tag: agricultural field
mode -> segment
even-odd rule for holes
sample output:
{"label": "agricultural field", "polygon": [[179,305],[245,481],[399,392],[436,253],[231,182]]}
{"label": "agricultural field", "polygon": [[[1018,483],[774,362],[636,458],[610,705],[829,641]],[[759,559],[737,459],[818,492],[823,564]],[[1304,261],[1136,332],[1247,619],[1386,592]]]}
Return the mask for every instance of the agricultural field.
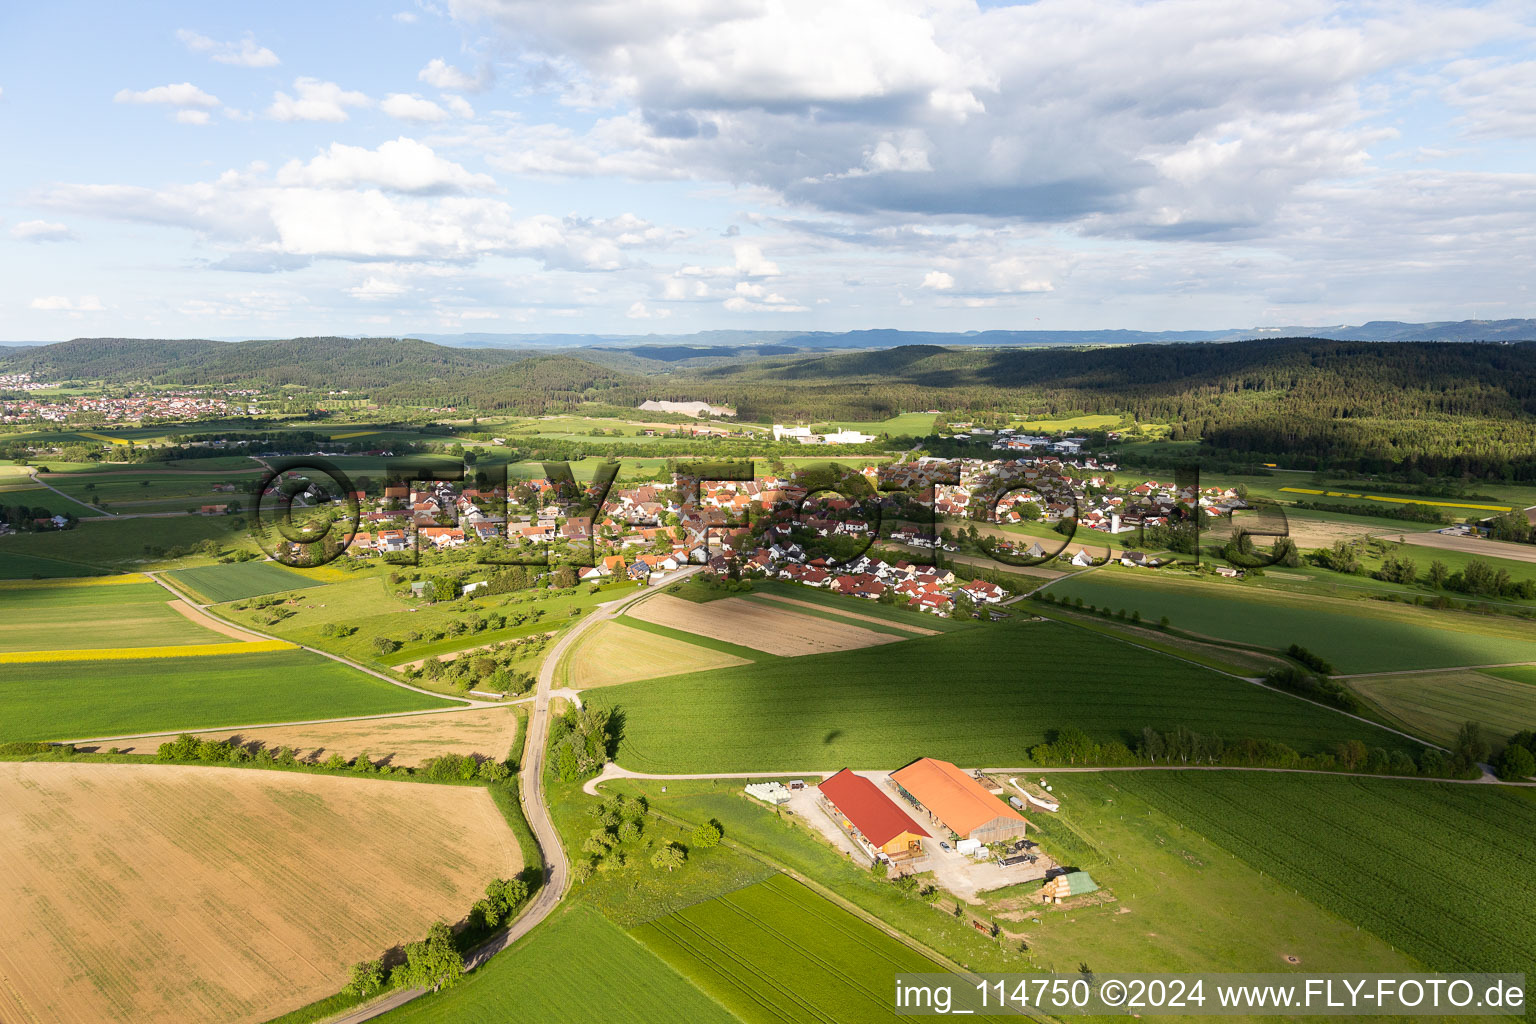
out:
{"label": "agricultural field", "polygon": [[420,710],[453,706],[452,702],[395,686],[307,651],[247,652],[236,651],[213,657],[157,658],[109,662],[69,661],[7,665],[0,679],[0,741],[90,738],[182,730],[200,730],[335,717]]}
{"label": "agricultural field", "polygon": [[832,421],[828,424],[820,424],[843,430],[854,430],[873,435],[924,437],[932,434],[936,417],[933,413],[904,413],[882,421]]}
{"label": "agricultural field", "polygon": [[291,570],[277,563],[254,560],[177,570],[166,573],[167,578],[175,585],[191,592],[205,603],[216,604],[270,594],[321,586],[323,582],[300,570]]}
{"label": "agricultural field", "polygon": [[220,644],[225,638],[177,609],[186,607],[158,584],[149,581],[131,582],[134,577],[107,577],[72,585],[39,582],[38,586],[0,586],[0,653]]}
{"label": "agricultural field", "polygon": [[895,972],[941,973],[940,965],[820,896],[788,876],[782,874],[750,887],[698,904],[633,929],[632,934],[683,975],[748,1024],[778,1024],[783,1021],[835,1020],[843,1024],[891,1020],[890,981]]}
{"label": "agricultural field", "polygon": [[[295,747],[298,757],[323,760],[338,752],[350,760],[366,752],[374,762],[413,767],[430,758],[449,753],[504,759],[516,739],[519,717],[511,707],[414,714],[391,718],[384,718],[196,733],[199,738],[268,748]],[[152,754],[170,734],[117,745],[121,753]]]}
{"label": "agricultural field", "polygon": [[1359,739],[1371,746],[1416,751],[1411,741],[1326,709],[1098,634],[1056,622],[1023,620],[997,623],[969,631],[795,661],[776,659],[732,669],[709,671],[593,690],[587,703],[620,708],[626,726],[617,762],[631,770],[653,772],[819,771],[843,768],[891,768],[927,754],[970,767],[1027,764],[1027,750],[1056,728],[1074,724],[1097,739],[1132,743],[1146,725],[1168,732],[1181,725],[1228,740],[1268,737],[1305,753],[1330,751],[1341,740]]}
{"label": "agricultural field", "polygon": [[1419,608],[1407,605],[1342,599],[1313,594],[1293,594],[1247,584],[1206,582],[1113,567],[1051,583],[1050,591],[1060,600],[1081,598],[1085,604],[1139,612],[1143,619],[1155,622],[1165,615],[1175,629],[1208,637],[1278,649],[1299,643],[1330,661],[1343,674],[1536,661],[1536,627],[1522,621]]}
{"label": "agricultural field", "polygon": [[522,864],[518,843],[485,789],[238,769],[50,762],[0,764],[0,949],[0,1017],[7,1020],[177,1022],[192,1019],[254,1024],[337,991],[351,964],[422,936],[433,920],[459,921],[492,878],[515,876]]}
{"label": "agricultural field", "polygon": [[925,633],[937,632],[941,633],[974,628],[973,622],[936,616],[918,611],[832,593],[821,589],[778,580],[753,580],[751,593],[760,596],[773,596],[860,620],[876,620],[911,631]]}
{"label": "agricultural field", "polygon": [[[1452,745],[1461,726],[1468,721],[1478,722],[1497,750],[1508,736],[1536,726],[1536,683],[1503,676],[1510,669],[1488,669],[1406,674],[1353,676],[1344,681],[1388,722],[1447,747]],[[1536,670],[1535,666],[1524,670],[1528,674]]]}
{"label": "agricultural field", "polygon": [[22,553],[16,550],[0,548],[0,580],[56,579],[104,574],[107,570],[74,562]]}
{"label": "agricultural field", "polygon": [[[1080,963],[1113,964],[1122,972],[1283,971],[1388,973],[1420,969],[1416,960],[1341,918],[1325,903],[1314,902],[1306,889],[1264,874],[1199,833],[1191,824],[1156,807],[1122,784],[1125,773],[1052,775],[1053,790],[1063,806],[1058,815],[1032,814],[1040,828],[1033,837],[1058,861],[1089,872],[1114,898],[1085,897],[1058,907],[1041,907],[1033,898],[1033,885],[988,895],[988,903],[1007,931],[1025,933],[1033,962],[1040,968],[1070,975]],[[1253,800],[1263,804],[1262,781],[1254,785]]]}
{"label": "agricultural field", "polygon": [[580,689],[619,684],[670,675],[749,664],[746,660],[725,653],[631,627],[616,621],[606,621],[582,635],[563,663],[560,675],[564,685]]}
{"label": "agricultural field", "polygon": [[206,563],[214,560],[210,555],[194,554],[194,549],[208,541],[219,551],[247,550],[256,553],[260,550],[251,538],[244,517],[175,516],[160,518],[124,518],[102,517],[84,519],[72,530],[0,536],[0,565],[13,554],[58,559],[91,567],[116,570],[154,568],[164,565],[181,567],[199,559]]}
{"label": "agricultural field", "polygon": [[1020,420],[1009,424],[1016,429],[1027,432],[1045,434],[1114,429],[1127,419],[1121,415],[1103,414],[1085,414],[1079,416],[1057,419]]}
{"label": "agricultural field", "polygon": [[[138,511],[143,503],[179,499],[175,504],[179,507],[240,501],[249,504],[252,498],[247,489],[261,477],[261,469],[254,462],[246,461],[244,470],[219,474],[206,471],[178,471],[155,467],[140,467],[135,471],[118,470],[95,473],[73,472],[52,472],[41,477],[44,482],[80,500],[99,505],[104,502],[118,512]],[[238,489],[234,492],[213,490],[216,484],[235,484]]]}
{"label": "agricultural field", "polygon": [[54,515],[72,515],[80,520],[105,518],[105,513],[52,489],[40,486],[22,486],[14,484],[0,488],[0,503],[13,506],[26,506],[33,510],[36,518],[45,518],[40,510],[45,510],[49,518]]}
{"label": "agricultural field", "polygon": [[1116,785],[1311,900],[1407,952],[1432,970],[1536,973],[1536,889],[1531,884],[1533,866],[1530,836],[1536,833],[1536,790],[1318,775],[1275,775],[1241,772],[1134,772],[1117,775]]}
{"label": "agricultural field", "polygon": [[737,1019],[685,979],[652,952],[600,914],[584,906],[574,906],[557,913],[528,936],[451,989],[414,1001],[380,1019],[390,1024],[460,1024],[467,1021],[494,1021],[498,1024],[586,1024],[595,1020],[636,1024],[736,1024]]}
{"label": "agricultural field", "polygon": [[700,604],[662,593],[645,599],[629,609],[626,614],[631,618],[785,657],[859,649],[901,641],[902,636],[891,632],[879,632],[844,620],[838,621],[795,611],[791,607],[737,597],[725,598]]}

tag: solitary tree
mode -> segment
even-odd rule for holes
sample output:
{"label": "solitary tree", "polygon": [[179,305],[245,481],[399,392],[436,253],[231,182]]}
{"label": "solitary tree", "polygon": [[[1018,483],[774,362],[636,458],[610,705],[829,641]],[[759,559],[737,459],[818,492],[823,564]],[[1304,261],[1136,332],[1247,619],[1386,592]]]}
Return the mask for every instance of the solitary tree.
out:
{"label": "solitary tree", "polygon": [[655,851],[651,861],[653,867],[671,872],[683,866],[686,860],[686,853],[677,843],[669,843]]}

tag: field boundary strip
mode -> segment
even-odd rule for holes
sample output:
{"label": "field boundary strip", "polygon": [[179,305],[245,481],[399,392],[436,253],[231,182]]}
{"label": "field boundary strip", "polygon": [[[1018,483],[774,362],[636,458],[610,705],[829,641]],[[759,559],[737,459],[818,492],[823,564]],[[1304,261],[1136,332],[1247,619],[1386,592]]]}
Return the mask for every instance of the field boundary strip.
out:
{"label": "field boundary strip", "polygon": [[53,589],[75,587],[108,586],[154,582],[151,578],[141,573],[132,574],[72,578],[28,580],[0,580],[0,590]]}
{"label": "field boundary strip", "polygon": [[130,443],[129,440],[93,432],[83,431],[76,431],[78,436],[90,439],[118,445],[126,445]]}
{"label": "field boundary strip", "polygon": [[131,660],[196,657],[298,650],[298,645],[278,640],[264,640],[251,642],[221,644],[179,645],[155,647],[36,651],[0,653],[0,664],[17,664],[80,661]]}
{"label": "field boundary strip", "polygon": [[1370,495],[1366,494],[1291,487],[1282,487],[1277,489],[1282,492],[1317,496],[1363,500],[1395,504],[1414,504],[1445,508],[1465,509],[1481,511],[1504,512],[1514,511],[1514,507],[1499,505],[1447,502],[1423,499]]}

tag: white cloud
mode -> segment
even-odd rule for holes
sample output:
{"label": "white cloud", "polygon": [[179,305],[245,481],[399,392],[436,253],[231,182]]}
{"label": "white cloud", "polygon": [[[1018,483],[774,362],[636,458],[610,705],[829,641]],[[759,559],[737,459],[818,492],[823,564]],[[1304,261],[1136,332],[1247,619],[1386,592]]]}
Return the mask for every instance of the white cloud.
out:
{"label": "white cloud", "polygon": [[267,111],[269,117],[282,121],[313,121],[342,122],[348,119],[346,108],[368,105],[369,99],[361,92],[343,90],[337,83],[302,76],[294,81],[297,98],[281,91],[275,93],[273,103]]}
{"label": "white cloud", "polygon": [[217,98],[188,82],[159,86],[140,91],[123,89],[114,95],[114,102],[121,103],[150,104],[164,104],[185,107],[211,108],[220,105]]}
{"label": "white cloud", "polygon": [[664,308],[649,308],[644,302],[636,301],[627,309],[626,316],[632,319],[664,319],[671,316],[671,310]]}
{"label": "white cloud", "polygon": [[85,295],[75,298],[54,295],[37,297],[30,302],[30,309],[44,311],[77,313],[103,311],[105,308],[98,297],[94,295]]}
{"label": "white cloud", "polygon": [[953,289],[955,284],[955,279],[951,274],[941,271],[929,271],[925,276],[921,284],[921,288],[945,291]]}
{"label": "white cloud", "polygon": [[366,301],[379,301],[397,299],[408,292],[407,286],[399,281],[375,275],[370,276],[359,285],[347,289],[347,293],[355,298]]}
{"label": "white cloud", "polygon": [[239,43],[217,41],[191,30],[181,29],[175,35],[192,52],[209,54],[215,62],[251,68],[263,68],[277,65],[281,62],[273,51],[258,45],[252,35],[247,33]]}
{"label": "white cloud", "polygon": [[443,102],[453,114],[462,118],[469,119],[475,117],[475,112],[471,104],[461,96],[453,94],[443,94],[441,98]]}
{"label": "white cloud", "polygon": [[11,236],[19,240],[42,243],[46,242],[75,240],[77,236],[65,224],[40,220],[31,220],[16,224],[10,231]]}
{"label": "white cloud", "polygon": [[388,115],[397,119],[419,122],[435,122],[445,120],[449,115],[436,103],[417,94],[405,94],[395,93],[387,96],[380,104],[380,108]]}
{"label": "white cloud", "polygon": [[287,163],[277,173],[276,179],[279,185],[339,189],[371,186],[402,193],[437,194],[492,190],[497,184],[489,175],[472,173],[461,165],[440,157],[428,146],[410,138],[401,137],[381,144],[376,150],[336,143],[306,163],[294,160]]}
{"label": "white cloud", "polygon": [[483,67],[473,76],[439,58],[433,58],[418,74],[419,80],[441,90],[457,92],[481,92],[491,84],[492,78],[489,66]]}
{"label": "white cloud", "polygon": [[399,11],[392,15],[393,20],[402,24],[413,24],[417,22],[418,17],[413,11]]}
{"label": "white cloud", "polygon": [[735,287],[735,294],[722,304],[725,309],[732,312],[805,312],[808,308],[778,293],[769,292],[764,286],[747,282],[739,282]]}
{"label": "white cloud", "polygon": [[760,247],[751,244],[742,243],[733,246],[736,271],[749,276],[757,277],[778,276],[780,271],[776,263],[763,257]]}
{"label": "white cloud", "polygon": [[211,116],[207,111],[196,109],[183,109],[176,112],[175,119],[178,123],[201,126],[205,126],[211,123]]}

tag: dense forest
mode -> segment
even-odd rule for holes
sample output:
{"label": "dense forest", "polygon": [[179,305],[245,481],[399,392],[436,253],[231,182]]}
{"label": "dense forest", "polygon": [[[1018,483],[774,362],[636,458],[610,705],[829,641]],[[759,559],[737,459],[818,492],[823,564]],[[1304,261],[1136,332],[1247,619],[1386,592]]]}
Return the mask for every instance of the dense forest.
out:
{"label": "dense forest", "polygon": [[632,409],[648,398],[730,404],[748,421],[881,420],[902,412],[931,408],[978,416],[999,415],[1032,419],[1111,413],[1131,423],[1167,425],[1172,441],[1198,442],[1208,456],[1300,468],[1315,467],[1536,480],[1536,344],[1365,342],[1295,339],[1078,348],[952,348],[922,345],[831,354],[735,358],[716,366],[675,365],[665,372],[614,366],[611,352],[581,350],[531,356],[524,350],[450,348],[419,340],[313,338],[239,343],[86,339],[19,352],[0,363],[0,371],[29,371],[42,378],[194,384],[295,385],[360,392],[385,405],[535,414],[572,410],[593,403]]}

